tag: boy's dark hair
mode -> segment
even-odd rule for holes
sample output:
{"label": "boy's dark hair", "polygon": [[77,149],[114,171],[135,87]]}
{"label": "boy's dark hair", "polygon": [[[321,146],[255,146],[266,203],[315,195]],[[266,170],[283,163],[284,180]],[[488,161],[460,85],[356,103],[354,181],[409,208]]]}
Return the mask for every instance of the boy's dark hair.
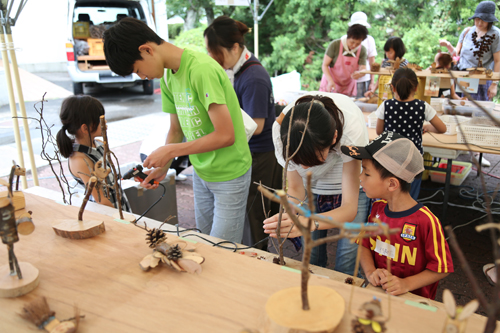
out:
{"label": "boy's dark hair", "polygon": [[414,92],[418,85],[418,79],[415,73],[412,69],[408,68],[400,68],[396,70],[393,76],[391,83],[394,87],[401,100],[406,100],[410,96],[412,92]]}
{"label": "boy's dark hair", "polygon": [[[392,177],[397,179],[400,185],[401,191],[405,193],[409,193],[411,188],[411,184],[400,178],[395,176],[381,165],[379,162],[374,159],[371,160],[375,169],[379,172],[380,176],[382,179],[386,179]],[[414,178],[416,179],[420,177],[421,177],[422,173],[421,173]]]}
{"label": "boy's dark hair", "polygon": [[389,37],[384,46],[384,51],[387,52],[392,48],[395,52],[395,59],[398,57],[402,60],[406,52],[406,49],[402,39],[399,37],[392,36],[394,37]]}
{"label": "boy's dark hair", "polygon": [[100,116],[105,114],[104,108],[100,101],[93,97],[85,95],[70,96],[64,100],[61,106],[60,119],[63,126],[62,127],[57,134],[56,139],[59,151],[63,157],[68,158],[73,152],[73,140],[65,133],[67,132],[74,136],[83,124],[87,125],[89,132],[89,139],[90,137],[90,133],[95,131],[100,125]]}
{"label": "boy's dark hair", "polygon": [[[311,106],[311,108],[308,126],[300,149],[292,159],[293,163],[309,167],[324,164],[318,157],[317,152],[322,151],[327,148],[333,149],[332,143],[336,130],[337,136],[336,142],[340,142],[343,132],[344,118],[342,112],[335,104],[331,98],[324,96],[315,96],[307,95],[297,100],[294,108],[293,117],[293,122],[290,135],[289,157],[295,152],[300,143],[307,119],[308,111]],[[286,150],[288,131],[292,110],[289,110],[282,122],[280,131],[283,148],[283,158],[286,159]],[[321,102],[311,102],[314,100]]]}
{"label": "boy's dark hair", "polygon": [[119,75],[124,76],[130,75],[133,71],[133,65],[138,60],[142,60],[139,49],[140,46],[148,42],[153,42],[159,45],[164,42],[146,23],[134,18],[127,17],[122,19],[113,26],[105,31],[103,35],[104,43],[104,49],[105,57],[110,68],[114,72]]}
{"label": "boy's dark hair", "polygon": [[350,38],[356,40],[360,40],[362,41],[366,39],[368,34],[368,31],[366,27],[362,25],[358,24],[354,24],[348,28],[347,34],[347,38]]}
{"label": "boy's dark hair", "polygon": [[249,28],[243,23],[230,18],[226,16],[220,16],[214,20],[210,26],[205,29],[204,36],[207,40],[207,44],[208,50],[212,57],[222,66],[224,62],[224,55],[221,49],[222,47],[230,50],[237,42],[242,49],[244,47],[245,43],[244,35],[249,32]]}

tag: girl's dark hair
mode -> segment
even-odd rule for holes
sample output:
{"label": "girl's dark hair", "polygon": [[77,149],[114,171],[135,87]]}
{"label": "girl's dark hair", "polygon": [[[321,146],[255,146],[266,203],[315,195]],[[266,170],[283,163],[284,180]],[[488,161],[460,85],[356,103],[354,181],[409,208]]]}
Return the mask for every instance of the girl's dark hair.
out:
{"label": "girl's dark hair", "polygon": [[[379,173],[379,174],[382,179],[386,179],[392,177],[397,179],[400,185],[401,191],[404,192],[409,193],[411,188],[411,183],[409,183],[395,176],[381,165],[379,162],[374,159],[370,160],[372,161],[374,167]],[[416,178],[421,176],[421,174],[418,174]]]}
{"label": "girl's dark hair", "polygon": [[392,36],[394,37],[389,37],[384,46],[384,51],[387,52],[392,48],[395,52],[395,59],[398,57],[402,60],[406,52],[406,49],[402,39],[399,37]]}
{"label": "girl's dark hair", "polygon": [[418,85],[418,79],[415,73],[412,69],[408,68],[400,68],[395,71],[391,83],[394,87],[401,100],[406,100],[417,87]]}
{"label": "girl's dark hair", "polygon": [[355,24],[355,25],[350,26],[347,32],[347,38],[350,38],[356,40],[364,40],[367,38],[368,32],[367,28],[364,26],[359,24]]}
{"label": "girl's dark hair", "polygon": [[79,95],[77,96],[72,96],[65,99],[62,104],[60,114],[60,119],[63,126],[59,131],[56,138],[59,151],[63,157],[67,158],[73,153],[73,140],[65,133],[67,132],[74,136],[84,123],[90,129],[89,136],[90,138],[90,132],[94,132],[100,124],[100,116],[105,114],[104,108],[100,101],[90,96],[84,95]]}
{"label": "girl's dark hair", "polygon": [[449,53],[445,52],[441,52],[439,55],[438,60],[439,64],[435,64],[437,65],[437,68],[446,68],[451,64],[452,60],[453,60],[451,55]]}
{"label": "girl's dark hair", "polygon": [[220,16],[214,20],[210,26],[205,29],[204,36],[207,40],[207,48],[212,57],[222,66],[224,62],[224,55],[221,49],[222,47],[230,50],[237,42],[241,48],[245,45],[244,35],[249,32],[249,28],[243,23],[230,18],[226,16]]}
{"label": "girl's dark hair", "polygon": [[[343,132],[344,119],[342,111],[337,107],[331,98],[324,96],[319,96],[306,95],[297,100],[294,107],[293,120],[290,136],[289,157],[297,150],[300,143],[307,119],[309,108],[311,108],[309,121],[303,141],[299,151],[295,155],[292,160],[296,164],[310,167],[323,164],[325,162],[318,158],[317,152],[322,151],[327,148],[333,149],[332,143],[337,130],[337,137],[336,142],[340,142]],[[286,150],[288,131],[292,110],[289,110],[282,122],[280,131],[283,148],[283,158],[286,159]],[[314,100],[321,102],[311,102]]]}
{"label": "girl's dark hair", "polygon": [[493,22],[488,22],[487,29],[488,32],[492,27],[493,25]]}

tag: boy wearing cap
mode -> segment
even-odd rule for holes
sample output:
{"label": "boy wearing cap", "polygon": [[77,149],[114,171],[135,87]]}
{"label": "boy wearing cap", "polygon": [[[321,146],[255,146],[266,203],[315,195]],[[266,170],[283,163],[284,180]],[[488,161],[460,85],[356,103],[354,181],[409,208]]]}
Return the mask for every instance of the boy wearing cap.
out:
{"label": "boy wearing cap", "polygon": [[[438,281],[447,276],[453,269],[452,258],[440,222],[429,209],[413,199],[409,193],[412,181],[424,170],[422,155],[410,140],[396,133],[386,131],[365,147],[342,146],[342,152],[356,159],[361,159],[363,171],[360,176],[361,185],[369,198],[381,198],[374,203],[368,221],[372,222],[379,220],[388,224],[389,228],[399,228],[400,232],[390,235],[389,240],[385,235],[362,239],[360,262],[367,278],[372,285],[381,287],[392,295],[399,295],[410,291],[423,297],[435,299]],[[387,269],[387,257],[391,258],[391,273]]]}

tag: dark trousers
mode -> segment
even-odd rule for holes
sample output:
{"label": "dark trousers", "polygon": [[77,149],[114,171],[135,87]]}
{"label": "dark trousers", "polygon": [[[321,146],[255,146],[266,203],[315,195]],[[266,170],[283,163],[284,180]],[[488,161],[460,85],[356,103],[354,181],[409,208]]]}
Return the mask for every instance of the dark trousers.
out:
{"label": "dark trousers", "polygon": [[[263,185],[276,189],[282,189],[282,168],[277,161],[274,151],[259,153],[252,153],[252,170],[251,181],[246,209],[247,211],[245,222],[249,228],[245,228],[245,234],[248,229],[252,238],[243,236],[244,244],[250,246],[266,238],[267,234],[264,233],[263,222],[266,218],[266,214],[273,215],[279,212],[279,204],[272,202],[268,199],[264,197],[264,205],[262,202],[261,193],[257,190],[258,185],[253,182],[262,182]],[[267,240],[256,245],[255,248],[267,250]]]}

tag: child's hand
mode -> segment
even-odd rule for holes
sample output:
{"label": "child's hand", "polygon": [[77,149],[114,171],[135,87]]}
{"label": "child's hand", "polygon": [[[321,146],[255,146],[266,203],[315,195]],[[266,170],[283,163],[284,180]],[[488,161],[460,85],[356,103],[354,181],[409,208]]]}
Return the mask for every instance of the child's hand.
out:
{"label": "child's hand", "polygon": [[369,97],[373,96],[374,92],[372,91],[368,91],[366,92],[365,92],[364,96],[368,98],[371,98]]}
{"label": "child's hand", "polygon": [[396,276],[391,274],[386,270],[385,269],[386,275],[386,276],[380,280],[383,289],[388,293],[395,296],[403,294],[409,291],[409,288],[404,278],[400,278]]}
{"label": "child's hand", "polygon": [[384,269],[375,269],[372,273],[368,274],[367,275],[368,281],[374,286],[381,286],[382,284],[381,282],[383,278],[384,279],[386,280],[387,278],[388,271]]}

